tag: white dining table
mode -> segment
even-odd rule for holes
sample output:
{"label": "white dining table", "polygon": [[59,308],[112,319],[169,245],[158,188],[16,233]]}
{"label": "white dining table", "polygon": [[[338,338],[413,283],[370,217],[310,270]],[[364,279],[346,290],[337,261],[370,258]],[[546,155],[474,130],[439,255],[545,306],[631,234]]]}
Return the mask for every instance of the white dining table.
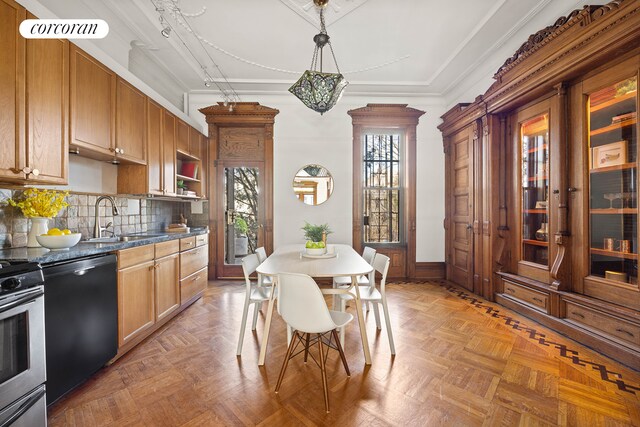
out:
{"label": "white dining table", "polygon": [[349,245],[337,244],[328,245],[327,253],[335,253],[335,257],[317,258],[310,258],[303,255],[305,247],[301,244],[283,246],[277,249],[263,262],[255,269],[259,275],[272,277],[274,289],[271,294],[265,320],[264,331],[259,356],[258,365],[264,366],[271,321],[276,296],[277,274],[282,273],[297,273],[306,274],[315,278],[331,278],[341,276],[351,276],[351,286],[347,288],[331,289],[320,289],[325,294],[351,294],[355,300],[356,310],[365,360],[365,364],[371,365],[371,358],[362,309],[362,305],[357,284],[357,277],[367,275],[373,271],[373,267],[368,263]]}

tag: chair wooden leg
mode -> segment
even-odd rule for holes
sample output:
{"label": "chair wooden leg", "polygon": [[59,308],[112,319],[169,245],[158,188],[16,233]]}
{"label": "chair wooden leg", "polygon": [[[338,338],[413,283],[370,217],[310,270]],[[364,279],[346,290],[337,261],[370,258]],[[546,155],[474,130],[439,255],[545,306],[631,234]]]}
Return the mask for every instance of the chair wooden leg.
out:
{"label": "chair wooden leg", "polygon": [[336,342],[336,346],[340,355],[343,365],[348,376],[350,377],[350,372],[345,355],[336,330],[335,329],[331,331],[334,339]]}
{"label": "chair wooden leg", "polygon": [[[288,365],[289,360],[290,360],[293,349],[295,345],[295,339],[292,339],[288,347],[288,349],[285,356],[277,382],[275,390],[275,393],[278,393],[286,370]],[[296,337],[297,336],[297,332],[295,332]]]}
{"label": "chair wooden leg", "polygon": [[377,329],[379,330],[381,329],[380,316],[378,305],[377,303],[372,302],[376,324]]}
{"label": "chair wooden leg", "polygon": [[317,333],[318,337],[319,359],[319,364],[320,366],[322,379],[324,396],[325,406],[326,413],[330,412],[329,404],[328,387],[326,372],[325,359],[323,345],[321,335]]}
{"label": "chair wooden leg", "polygon": [[311,333],[307,333],[306,336],[306,340],[304,358],[304,363],[307,363],[308,356],[309,352],[310,334]]}
{"label": "chair wooden leg", "polygon": [[392,355],[396,354],[394,342],[392,333],[391,326],[386,297],[383,296],[382,302],[385,319],[387,332],[388,336],[391,353]]}
{"label": "chair wooden leg", "polygon": [[252,331],[255,331],[256,329],[258,316],[260,305],[260,303],[254,303],[254,311],[252,323]]}
{"label": "chair wooden leg", "polygon": [[246,328],[246,324],[248,312],[250,301],[248,295],[245,300],[241,325],[238,345],[237,348],[237,356],[240,356],[242,351],[243,344],[244,334]]}

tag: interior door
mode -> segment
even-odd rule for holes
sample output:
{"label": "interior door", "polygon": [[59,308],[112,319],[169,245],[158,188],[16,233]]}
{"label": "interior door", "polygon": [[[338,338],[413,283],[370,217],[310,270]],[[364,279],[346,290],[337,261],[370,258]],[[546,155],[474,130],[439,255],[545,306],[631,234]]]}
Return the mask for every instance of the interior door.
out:
{"label": "interior door", "polygon": [[448,259],[449,263],[449,279],[473,292],[473,201],[473,190],[472,186],[473,172],[473,162],[472,155],[473,145],[472,128],[468,127],[451,136],[450,152],[451,172],[451,227]]}
{"label": "interior door", "polygon": [[224,278],[243,277],[241,262],[244,257],[255,252],[258,247],[264,246],[264,223],[265,219],[264,210],[265,203],[264,196],[264,163],[256,161],[220,161],[217,166],[218,200],[217,206],[218,230],[217,254],[218,276]]}

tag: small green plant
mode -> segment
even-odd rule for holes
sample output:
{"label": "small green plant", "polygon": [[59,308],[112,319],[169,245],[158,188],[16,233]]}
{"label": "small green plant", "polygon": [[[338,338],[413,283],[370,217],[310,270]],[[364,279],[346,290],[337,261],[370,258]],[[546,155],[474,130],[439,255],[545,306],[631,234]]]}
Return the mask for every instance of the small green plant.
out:
{"label": "small green plant", "polygon": [[238,236],[246,236],[249,230],[248,224],[247,224],[246,220],[240,217],[236,217],[234,224],[236,232],[237,232]]}
{"label": "small green plant", "polygon": [[305,221],[305,226],[301,228],[304,232],[304,239],[314,242],[319,242],[323,240],[323,232],[326,236],[332,232],[327,224],[317,225],[311,224]]}
{"label": "small green plant", "polygon": [[178,188],[186,189],[187,187],[183,180],[177,180],[176,185],[177,189]]}

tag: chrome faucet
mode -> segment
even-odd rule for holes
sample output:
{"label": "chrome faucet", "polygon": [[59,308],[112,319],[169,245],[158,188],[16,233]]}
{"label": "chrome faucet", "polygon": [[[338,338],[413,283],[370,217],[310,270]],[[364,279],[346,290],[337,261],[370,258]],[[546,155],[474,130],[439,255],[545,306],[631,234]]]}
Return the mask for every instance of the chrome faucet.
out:
{"label": "chrome faucet", "polygon": [[108,231],[109,224],[106,227],[102,228],[100,224],[99,213],[99,205],[102,200],[107,200],[111,202],[112,206],[112,212],[113,216],[120,215],[114,199],[110,196],[101,196],[97,198],[95,205],[95,223],[93,237],[96,238],[102,238],[102,231]]}

